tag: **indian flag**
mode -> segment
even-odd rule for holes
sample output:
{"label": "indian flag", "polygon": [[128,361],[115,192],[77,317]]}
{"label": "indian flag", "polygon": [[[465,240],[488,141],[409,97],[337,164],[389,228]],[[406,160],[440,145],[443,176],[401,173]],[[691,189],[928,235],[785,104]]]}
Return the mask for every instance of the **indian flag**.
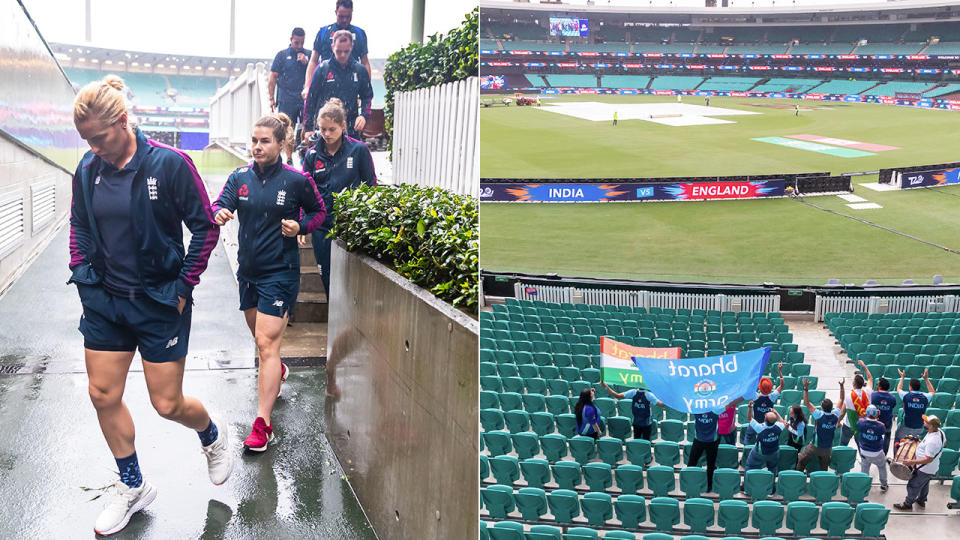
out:
{"label": "indian flag", "polygon": [[615,384],[633,387],[645,387],[642,375],[631,358],[636,357],[675,359],[680,359],[680,347],[662,348],[654,348],[636,347],[605,337],[601,337],[601,362],[602,380],[609,385]]}

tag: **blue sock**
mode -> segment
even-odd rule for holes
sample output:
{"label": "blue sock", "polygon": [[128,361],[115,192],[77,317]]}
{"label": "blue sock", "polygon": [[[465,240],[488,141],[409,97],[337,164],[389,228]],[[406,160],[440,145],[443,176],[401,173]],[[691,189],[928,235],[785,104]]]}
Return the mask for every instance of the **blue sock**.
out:
{"label": "blue sock", "polygon": [[211,419],[208,426],[205,430],[197,432],[201,441],[202,446],[208,446],[214,442],[215,442],[218,437],[218,430],[216,426]]}
{"label": "blue sock", "polygon": [[120,478],[128,487],[135,488],[142,486],[142,477],[138,461],[136,451],[133,454],[125,458],[115,458],[119,470]]}

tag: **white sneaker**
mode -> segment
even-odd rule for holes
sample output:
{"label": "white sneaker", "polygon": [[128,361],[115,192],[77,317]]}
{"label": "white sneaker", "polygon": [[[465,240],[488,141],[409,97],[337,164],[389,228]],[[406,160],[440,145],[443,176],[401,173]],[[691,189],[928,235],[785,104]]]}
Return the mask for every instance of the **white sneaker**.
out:
{"label": "white sneaker", "polygon": [[208,472],[211,482],[216,485],[221,485],[228,479],[232,472],[234,465],[234,457],[230,447],[229,434],[229,427],[227,423],[217,424],[218,430],[218,437],[214,442],[207,446],[201,448],[208,462]]}
{"label": "white sneaker", "polygon": [[133,514],[150,504],[156,497],[158,490],[151,484],[144,482],[137,488],[131,488],[118,479],[109,489],[108,502],[106,507],[99,515],[95,523],[95,533],[102,535],[110,535],[118,532],[125,528]]}

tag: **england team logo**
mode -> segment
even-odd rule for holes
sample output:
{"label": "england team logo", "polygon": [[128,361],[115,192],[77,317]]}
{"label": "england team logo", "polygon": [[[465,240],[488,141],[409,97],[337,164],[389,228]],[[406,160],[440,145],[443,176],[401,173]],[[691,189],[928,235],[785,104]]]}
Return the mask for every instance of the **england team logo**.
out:
{"label": "england team logo", "polygon": [[158,196],[157,179],[153,177],[149,177],[146,181],[148,189],[148,195],[150,200],[158,200]]}
{"label": "england team logo", "polygon": [[278,205],[284,205],[285,203],[285,198],[286,192],[283,190],[281,190],[277,192],[277,196],[276,203]]}

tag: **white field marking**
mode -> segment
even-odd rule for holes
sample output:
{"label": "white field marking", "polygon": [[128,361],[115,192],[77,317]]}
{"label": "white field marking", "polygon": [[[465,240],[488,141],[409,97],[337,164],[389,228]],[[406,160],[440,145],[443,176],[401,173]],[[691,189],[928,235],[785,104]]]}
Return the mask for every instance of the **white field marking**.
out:
{"label": "white field marking", "polygon": [[[666,125],[680,126],[731,123],[730,121],[717,119],[712,117],[763,114],[758,112],[736,110],[719,107],[708,107],[683,103],[642,103],[620,104],[593,102],[557,102],[539,108],[540,110],[562,114],[590,121],[611,122],[615,111],[619,120],[642,120]],[[680,117],[650,118],[654,115],[673,115],[679,113]]]}
{"label": "white field marking", "polygon": [[838,196],[844,200],[850,203],[866,202],[866,199],[863,198],[854,194],[842,194]]}
{"label": "white field marking", "polygon": [[847,204],[846,206],[856,210],[869,209],[879,209],[883,207],[879,204],[873,203],[868,202],[866,203],[861,203]]}
{"label": "white field marking", "polygon": [[889,184],[871,183],[864,183],[859,185],[875,191],[881,192],[890,191],[899,191],[898,187]]}

